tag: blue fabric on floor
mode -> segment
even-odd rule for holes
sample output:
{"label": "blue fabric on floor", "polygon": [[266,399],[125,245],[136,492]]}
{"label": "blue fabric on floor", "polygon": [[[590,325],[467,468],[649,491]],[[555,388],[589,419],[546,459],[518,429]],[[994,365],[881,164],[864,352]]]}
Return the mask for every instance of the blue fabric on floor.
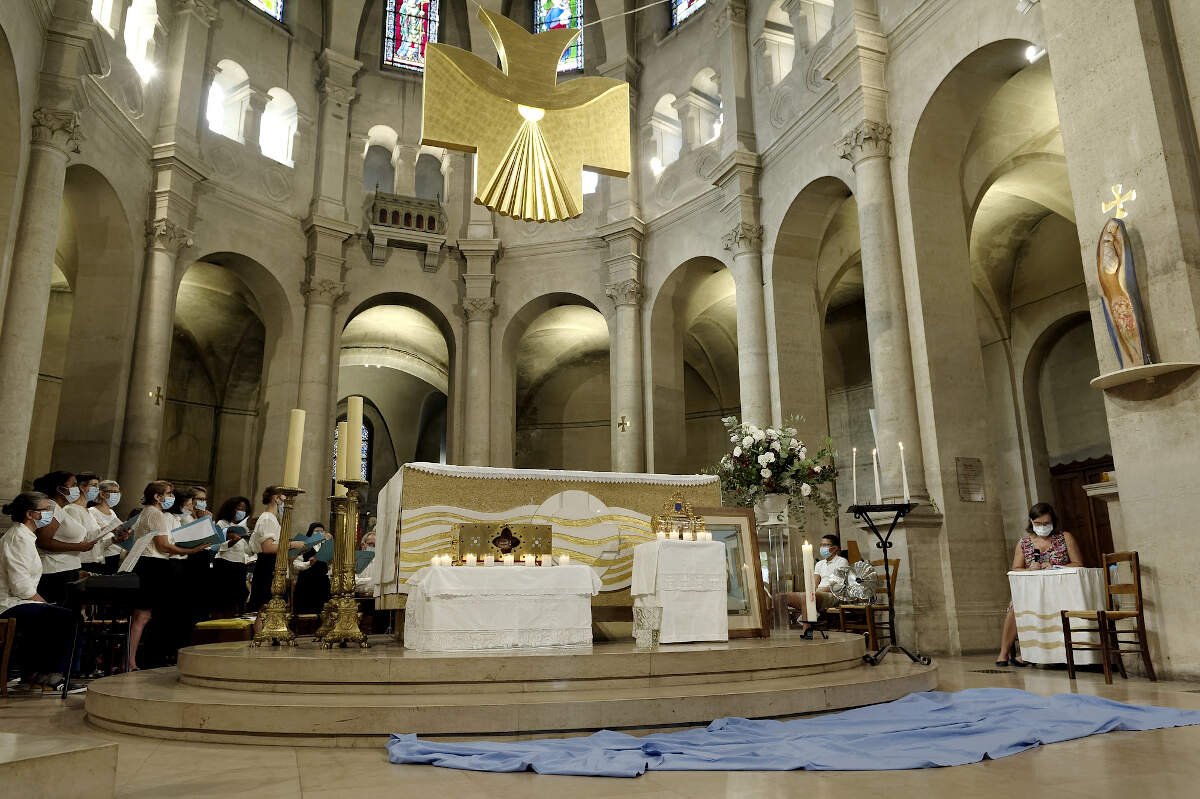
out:
{"label": "blue fabric on floor", "polygon": [[387,746],[392,764],[425,764],[476,771],[510,772],[532,770],[540,774],[619,777],[636,777],[648,770],[894,770],[959,765],[1009,756],[1039,746],[1119,730],[1133,731],[1200,725],[1200,711],[1124,704],[1092,696],[1067,694],[1045,697],[1014,689],[987,688],[961,691],[919,693],[888,703],[821,716],[784,721],[721,718],[704,728],[641,737],[605,730],[586,737],[513,742],[443,743],[424,741],[412,734],[394,734]]}

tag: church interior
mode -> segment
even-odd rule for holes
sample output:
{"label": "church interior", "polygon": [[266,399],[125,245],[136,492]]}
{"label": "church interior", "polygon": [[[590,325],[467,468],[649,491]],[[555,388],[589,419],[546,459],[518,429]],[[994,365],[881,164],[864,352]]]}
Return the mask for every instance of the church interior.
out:
{"label": "church interior", "polygon": [[[434,763],[441,746],[584,736],[605,729],[641,736],[699,728],[724,717],[800,722],[921,697],[999,688],[1200,712],[1193,504],[1200,496],[1200,4],[1179,0],[4,0],[0,12],[0,440],[0,493],[13,528],[0,538],[0,781],[24,796],[375,796],[416,789],[468,796],[768,797],[884,790],[945,796],[1192,794],[1199,779],[1200,718],[1095,735],[939,768],[829,765],[668,766],[624,782],[576,771]],[[497,626],[525,612],[508,587],[475,617],[506,650],[451,652],[472,630],[435,633],[436,580],[511,575],[544,581],[577,573],[586,582],[544,618],[583,612],[581,640],[505,639]],[[501,105],[571,211],[539,218],[486,200],[510,159],[489,175]],[[668,642],[670,607],[641,598],[655,594],[717,580],[721,636]],[[825,598],[852,580],[822,571],[841,556],[882,574],[855,627]],[[753,502],[734,502],[727,477],[760,433],[768,445],[748,471]],[[623,97],[534,109],[491,91],[534,94],[533,74],[548,80],[545,97]],[[62,532],[77,509],[106,538],[81,560]],[[222,560],[237,567],[229,615],[206,598]],[[1097,643],[1073,656],[1067,611],[1090,611]],[[787,453],[796,454],[781,517],[764,509]],[[217,538],[189,550],[167,528],[211,522]],[[667,572],[713,546],[718,572]],[[42,648],[62,639],[66,668],[34,669]],[[401,759],[395,735],[418,734],[428,759]],[[324,594],[302,612],[301,584],[319,574]],[[553,57],[537,71],[524,60],[554,36]],[[435,136],[436,109],[454,134]]]}

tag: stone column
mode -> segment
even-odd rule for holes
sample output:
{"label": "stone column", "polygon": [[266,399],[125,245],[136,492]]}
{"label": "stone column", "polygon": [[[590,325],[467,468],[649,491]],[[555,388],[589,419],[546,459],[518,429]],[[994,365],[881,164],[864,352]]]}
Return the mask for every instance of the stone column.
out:
{"label": "stone column", "polygon": [[[161,65],[163,74],[157,79],[162,91],[155,141],[162,143],[168,142],[192,152],[197,150],[198,130],[203,114],[194,113],[197,108],[204,110],[208,83],[212,77],[204,63],[208,47],[209,33],[218,17],[218,0],[176,0],[174,17],[170,21],[170,36]],[[257,147],[257,131],[254,138],[245,140]],[[122,40],[123,33],[116,38]]]}
{"label": "stone column", "polygon": [[316,152],[314,199],[311,206],[313,216],[337,219],[346,219],[345,196],[349,107],[358,94],[352,82],[363,64],[327,48],[322,52],[317,61],[320,77],[317,82],[320,99],[320,107],[317,125],[318,146]]}
{"label": "stone column", "polygon": [[242,129],[243,143],[256,152],[261,152],[260,140],[261,136],[261,124],[265,109],[271,99],[267,92],[251,87],[247,100]]}
{"label": "stone column", "polygon": [[640,472],[645,470],[645,446],[644,397],[642,371],[642,350],[641,305],[643,290],[641,282],[634,277],[608,284],[605,294],[613,300],[615,308],[615,320],[612,346],[613,404],[611,411],[611,469],[620,472]]}
{"label": "stone column", "polygon": [[416,192],[415,180],[416,162],[420,153],[420,147],[416,145],[400,143],[393,150],[391,161],[394,171],[394,193],[401,196],[414,197]]}
{"label": "stone column", "polygon": [[80,135],[78,115],[72,111],[38,107],[33,113],[32,142],[7,294],[3,329],[0,335],[0,408],[0,439],[8,449],[8,456],[0,460],[0,496],[11,497],[20,491],[42,353],[66,170],[69,154],[77,152]]}
{"label": "stone column", "polygon": [[[330,344],[334,337],[334,308],[346,295],[344,284],[340,280],[316,276],[312,273],[326,271],[310,269],[310,277],[300,286],[306,302],[300,358],[297,404],[306,414],[302,461],[301,486],[307,492],[296,500],[306,518],[324,519],[322,511],[330,489],[329,467],[334,415],[329,407],[330,385],[336,378],[335,364],[332,360]],[[337,261],[341,262],[340,253],[343,238],[337,235],[331,244],[337,248]],[[319,254],[310,255],[310,262],[321,259]],[[341,274],[339,268],[331,274]]]}
{"label": "stone column", "polygon": [[149,482],[158,478],[159,461],[176,298],[176,270],[179,250],[192,245],[191,231],[168,219],[157,219],[147,225],[147,251],[132,360],[120,465],[120,480],[127,496],[134,496]]}
{"label": "stone column", "polygon": [[724,248],[733,254],[732,272],[735,284],[737,325],[741,421],[763,426],[771,424],[771,410],[761,244],[763,229],[761,225],[740,222],[723,237]]}
{"label": "stone column", "polygon": [[852,162],[857,184],[856,199],[858,211],[865,299],[876,422],[882,493],[885,501],[903,498],[897,442],[903,442],[911,496],[927,498],[916,398],[916,394],[890,164],[891,127],[886,124],[866,119],[836,143],[840,156]]}
{"label": "stone column", "polygon": [[494,264],[499,253],[500,241],[493,239],[464,239],[457,242],[467,262],[464,284],[463,307],[467,322],[466,345],[464,439],[463,457],[466,465],[492,465],[491,430],[492,324],[497,304],[492,295],[494,283]]}

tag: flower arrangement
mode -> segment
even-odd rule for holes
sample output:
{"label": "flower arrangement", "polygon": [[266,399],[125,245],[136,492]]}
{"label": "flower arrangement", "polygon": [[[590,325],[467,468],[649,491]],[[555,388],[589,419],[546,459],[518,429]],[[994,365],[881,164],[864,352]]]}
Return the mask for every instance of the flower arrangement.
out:
{"label": "flower arrangement", "polygon": [[794,419],[786,426],[778,428],[760,428],[754,425],[741,423],[736,417],[724,417],[722,421],[729,435],[732,451],[721,459],[716,469],[726,501],[748,507],[767,494],[783,493],[790,495],[790,503],[799,510],[808,502],[813,502],[827,518],[837,512],[835,502],[828,493],[816,490],[819,485],[833,480],[837,477],[831,440],[827,441],[821,449],[810,455],[806,446],[797,436]]}

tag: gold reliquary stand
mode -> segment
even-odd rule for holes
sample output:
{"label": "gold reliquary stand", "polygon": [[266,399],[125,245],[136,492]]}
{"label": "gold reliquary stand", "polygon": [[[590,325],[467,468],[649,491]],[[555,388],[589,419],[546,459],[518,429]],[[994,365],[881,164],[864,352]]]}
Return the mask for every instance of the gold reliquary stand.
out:
{"label": "gold reliquary stand", "polygon": [[290,544],[292,536],[292,514],[295,498],[305,492],[298,488],[280,486],[279,491],[283,496],[283,512],[280,522],[281,530],[277,547],[275,564],[271,585],[271,598],[260,612],[260,626],[252,641],[250,646],[260,646],[264,644],[296,646],[296,637],[289,625],[292,614],[289,599]]}
{"label": "gold reliquary stand", "polygon": [[322,610],[321,623],[314,636],[323,648],[330,649],[337,645],[344,647],[354,643],[365,649],[369,646],[366,635],[359,628],[355,581],[356,537],[359,520],[359,496],[361,489],[368,485],[367,481],[346,479],[337,481],[347,489],[344,496],[337,495],[330,497],[335,544],[335,550],[330,579],[332,595]]}

